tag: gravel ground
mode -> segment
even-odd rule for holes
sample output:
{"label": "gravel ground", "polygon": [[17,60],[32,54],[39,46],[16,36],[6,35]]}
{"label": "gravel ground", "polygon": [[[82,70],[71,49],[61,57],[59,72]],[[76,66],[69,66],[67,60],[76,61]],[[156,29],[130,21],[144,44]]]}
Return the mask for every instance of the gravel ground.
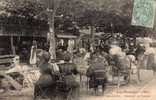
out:
{"label": "gravel ground", "polygon": [[[118,90],[116,86],[111,87],[110,85],[106,90],[105,93],[100,95],[101,96],[96,96],[90,93],[89,95],[82,96],[80,100],[135,100],[133,99],[138,100],[152,100],[154,99],[150,99],[152,93],[156,93],[156,92],[153,91],[155,91],[154,89],[151,93],[150,88],[154,86],[155,86],[155,90],[156,88],[156,80],[155,78],[156,76],[153,76],[153,72],[148,70],[149,71],[145,70],[141,70],[141,82],[138,83],[136,80],[136,75],[132,76],[132,79],[128,85],[122,86],[121,86]],[[139,97],[135,95],[138,94],[139,94],[140,98],[135,98],[137,97]],[[142,91],[140,95],[138,92]],[[147,87],[145,90],[144,87]],[[155,80],[153,83],[153,79]]]}
{"label": "gravel ground", "polygon": [[[141,70],[141,82],[138,83],[136,80],[136,75],[133,75],[132,78],[130,82],[128,85],[125,85],[125,86],[121,86],[119,90],[117,88],[116,85],[109,85],[109,86],[108,85],[106,91],[104,92],[104,94],[101,93],[101,90],[99,91],[99,95],[97,96],[94,95],[94,92],[92,90],[90,90],[87,92],[87,89],[84,82],[81,82],[81,84],[83,84],[83,86],[81,86],[80,100],[132,100],[137,97],[134,96],[135,93],[138,93],[138,91],[142,90],[145,86],[148,85],[149,83],[152,84],[150,85],[151,86],[153,87],[153,83],[155,87],[156,81],[154,81],[154,82],[150,83],[154,78],[152,71],[150,71],[149,70],[147,71],[147,70]],[[23,91],[23,92],[8,92],[8,93],[2,95],[2,94],[0,94],[0,100],[32,100],[32,93],[33,93],[32,89],[28,89]],[[151,89],[151,87],[147,86],[147,88],[146,91],[143,92],[149,92],[149,90],[148,89]],[[148,98],[146,98],[147,100],[153,100],[153,99],[148,99]],[[86,79],[84,79],[85,81]],[[154,83],[155,82],[155,84]],[[23,94],[25,94],[23,95]],[[153,92],[153,91],[152,91]],[[151,92],[150,92],[151,93]],[[136,100],[137,100],[137,99]]]}

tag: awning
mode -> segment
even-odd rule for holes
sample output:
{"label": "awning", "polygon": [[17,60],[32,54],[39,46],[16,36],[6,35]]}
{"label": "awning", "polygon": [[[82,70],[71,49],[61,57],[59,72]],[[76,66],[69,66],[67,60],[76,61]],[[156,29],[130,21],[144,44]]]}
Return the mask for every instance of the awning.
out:
{"label": "awning", "polygon": [[78,36],[72,35],[57,35],[57,38],[63,38],[70,39],[74,39],[78,38]]}
{"label": "awning", "polygon": [[26,33],[28,32],[4,32],[0,31],[0,36],[20,36],[33,37],[42,37],[46,38],[47,36],[47,32],[46,31],[38,33],[36,32]]}

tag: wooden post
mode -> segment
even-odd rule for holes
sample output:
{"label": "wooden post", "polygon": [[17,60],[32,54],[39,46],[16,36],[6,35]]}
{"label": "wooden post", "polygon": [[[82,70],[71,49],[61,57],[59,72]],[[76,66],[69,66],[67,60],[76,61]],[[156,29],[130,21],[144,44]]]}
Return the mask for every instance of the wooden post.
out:
{"label": "wooden post", "polygon": [[[91,40],[90,47],[93,48],[95,47],[93,47],[94,45],[94,26],[92,25],[91,24],[90,29]],[[93,51],[94,53],[94,50]]]}
{"label": "wooden post", "polygon": [[16,53],[15,48],[13,42],[13,36],[11,36],[10,39],[11,47],[11,51],[14,56]]}
{"label": "wooden post", "polygon": [[118,69],[118,75],[117,88],[117,92],[119,90],[120,86],[120,71]]}

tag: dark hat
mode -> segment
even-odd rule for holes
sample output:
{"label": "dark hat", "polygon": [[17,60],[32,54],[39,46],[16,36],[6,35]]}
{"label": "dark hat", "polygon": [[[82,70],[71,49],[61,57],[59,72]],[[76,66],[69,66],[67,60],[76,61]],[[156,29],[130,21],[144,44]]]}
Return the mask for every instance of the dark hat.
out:
{"label": "dark hat", "polygon": [[65,53],[63,59],[64,57],[64,61],[70,61],[71,57],[71,54],[68,52]]}

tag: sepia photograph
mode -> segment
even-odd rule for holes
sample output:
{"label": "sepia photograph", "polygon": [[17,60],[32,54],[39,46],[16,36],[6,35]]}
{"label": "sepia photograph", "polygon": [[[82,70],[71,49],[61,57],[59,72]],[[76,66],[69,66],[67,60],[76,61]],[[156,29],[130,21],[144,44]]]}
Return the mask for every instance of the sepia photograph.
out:
{"label": "sepia photograph", "polygon": [[156,14],[156,0],[0,0],[0,100],[156,100]]}

